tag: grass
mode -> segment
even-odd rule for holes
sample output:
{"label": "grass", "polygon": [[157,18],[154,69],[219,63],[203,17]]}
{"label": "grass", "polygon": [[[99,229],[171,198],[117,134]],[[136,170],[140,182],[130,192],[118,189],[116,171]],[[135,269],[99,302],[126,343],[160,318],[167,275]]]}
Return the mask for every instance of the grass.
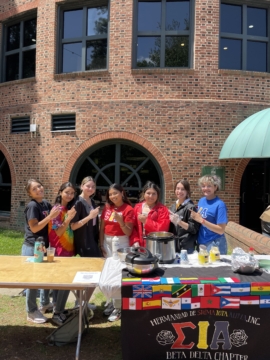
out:
{"label": "grass", "polygon": [[[1,295],[1,288],[0,290],[0,341],[1,345],[0,360],[9,360],[13,359],[20,360],[63,360],[75,360],[76,344],[69,344],[61,347],[53,346],[49,346],[46,337],[49,336],[56,327],[50,320],[46,323],[41,325],[26,322],[25,297],[12,297],[5,295]],[[104,305],[106,300],[103,294],[99,291],[95,291],[90,303],[94,303],[97,307],[94,318],[90,322],[90,329],[83,334],[80,353],[80,360],[88,360],[91,358],[97,360],[107,359],[114,360],[122,360],[120,338],[121,320],[112,323],[107,321],[107,317],[103,316]],[[0,255],[20,255],[23,241],[23,233],[11,230],[0,229]],[[67,308],[71,307],[75,304],[67,303]]]}

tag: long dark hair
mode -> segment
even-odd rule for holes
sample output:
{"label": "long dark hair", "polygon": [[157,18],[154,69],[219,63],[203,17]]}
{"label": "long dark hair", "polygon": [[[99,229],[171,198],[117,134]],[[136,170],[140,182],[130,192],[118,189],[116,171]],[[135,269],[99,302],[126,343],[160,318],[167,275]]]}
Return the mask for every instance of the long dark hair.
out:
{"label": "long dark hair", "polygon": [[44,185],[38,180],[31,178],[33,179],[29,179],[27,182],[26,186],[24,187],[28,195],[30,196],[30,189],[33,182],[35,182],[41,185],[42,186]]}
{"label": "long dark hair", "polygon": [[69,203],[68,201],[67,208],[70,209],[75,204],[76,190],[75,184],[74,186],[71,182],[66,182],[62,184],[59,189],[58,194],[55,199],[55,204],[61,204],[62,200],[61,192],[67,188],[69,187],[73,188],[74,192],[74,197]]}
{"label": "long dark hair", "polygon": [[145,193],[148,189],[154,189],[157,193],[157,198],[156,205],[159,201],[160,195],[160,188],[154,183],[150,181],[147,181],[143,188],[141,193],[140,196],[140,201],[144,201],[144,197]]}
{"label": "long dark hair", "polygon": [[131,203],[128,198],[124,189],[121,185],[115,183],[111,185],[107,191],[106,196],[106,202],[110,205],[114,205],[114,203],[110,200],[109,195],[109,191],[112,189],[114,189],[122,193],[122,199],[124,203],[131,205]]}
{"label": "long dark hair", "polygon": [[179,183],[183,185],[184,188],[187,192],[187,197],[188,199],[191,195],[190,185],[188,181],[189,180],[180,180],[175,184],[174,191],[176,191],[177,186]]}

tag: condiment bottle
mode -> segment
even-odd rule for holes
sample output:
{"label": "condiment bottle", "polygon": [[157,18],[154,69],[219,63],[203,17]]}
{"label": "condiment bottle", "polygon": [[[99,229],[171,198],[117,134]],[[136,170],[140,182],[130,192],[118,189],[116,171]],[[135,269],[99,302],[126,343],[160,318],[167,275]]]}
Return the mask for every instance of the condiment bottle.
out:
{"label": "condiment bottle", "polygon": [[250,256],[254,256],[255,255],[255,251],[253,247],[250,247],[248,252]]}
{"label": "condiment bottle", "polygon": [[216,246],[212,246],[210,252],[210,262],[214,262],[220,260],[220,252],[218,247]]}
{"label": "condiment bottle", "polygon": [[34,262],[41,263],[43,261],[44,253],[44,245],[45,245],[43,237],[39,237],[35,240],[34,249]]}
{"label": "condiment bottle", "polygon": [[200,265],[204,265],[209,263],[209,256],[206,246],[202,245],[199,246],[198,261]]}

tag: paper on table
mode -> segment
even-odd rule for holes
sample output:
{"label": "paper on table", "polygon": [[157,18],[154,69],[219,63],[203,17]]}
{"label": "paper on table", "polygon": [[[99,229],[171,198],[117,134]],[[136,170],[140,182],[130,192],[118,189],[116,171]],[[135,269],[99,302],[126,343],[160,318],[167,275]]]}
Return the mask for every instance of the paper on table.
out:
{"label": "paper on table", "polygon": [[77,272],[73,280],[73,283],[83,283],[98,284],[100,278],[101,272],[79,272],[81,271]]}

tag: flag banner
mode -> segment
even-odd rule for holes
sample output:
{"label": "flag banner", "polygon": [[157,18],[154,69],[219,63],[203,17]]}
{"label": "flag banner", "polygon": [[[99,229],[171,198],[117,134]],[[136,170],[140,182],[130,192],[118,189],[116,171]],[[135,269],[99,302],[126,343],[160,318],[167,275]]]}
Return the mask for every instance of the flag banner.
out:
{"label": "flag banner", "polygon": [[160,281],[160,277],[157,277],[153,278],[142,278],[141,280],[143,285],[159,285],[161,280]]}
{"label": "flag banner", "polygon": [[163,297],[171,297],[172,291],[172,286],[174,285],[152,285],[152,298],[155,299],[161,299]]}
{"label": "flag banner", "polygon": [[218,278],[221,283],[239,283],[240,281],[240,280],[234,277],[225,277],[223,278]]}
{"label": "flag banner", "polygon": [[122,308],[126,310],[142,310],[142,299],[128,298],[122,298]]}
{"label": "flag banner", "polygon": [[201,308],[207,308],[211,309],[214,308],[219,309],[220,307],[220,297],[201,297]]}
{"label": "flag banner", "polygon": [[142,300],[142,306],[144,310],[152,309],[156,309],[161,308],[161,299],[158,299],[154,300]]}
{"label": "flag banner", "polygon": [[180,284],[180,279],[176,277],[170,278],[165,278],[163,277],[159,280],[161,280],[161,284]]}
{"label": "flag banner", "polygon": [[163,297],[162,300],[162,309],[179,310],[181,310],[181,299],[175,298]]}
{"label": "flag banner", "polygon": [[200,284],[200,280],[198,279],[191,280],[185,279],[180,279],[180,283],[183,284]]}
{"label": "flag banner", "polygon": [[191,298],[181,298],[182,310],[195,309],[200,308],[200,302],[201,298],[199,297],[195,297]]}
{"label": "flag banner", "polygon": [[152,285],[133,285],[133,298],[152,298]]}
{"label": "flag banner", "polygon": [[229,285],[222,284],[220,285],[212,285],[212,293],[211,295],[217,296],[230,295],[231,293],[231,286]]}
{"label": "flag banner", "polygon": [[239,309],[240,305],[240,298],[238,297],[233,297],[228,296],[224,297],[221,297],[220,302],[220,306],[223,310],[223,308],[230,309]]}
{"label": "flag banner", "polygon": [[240,305],[259,305],[260,303],[260,297],[258,296],[244,296],[242,297],[241,295],[240,300]]}
{"label": "flag banner", "polygon": [[270,282],[252,282],[251,285],[251,295],[270,295]]}
{"label": "flag banner", "polygon": [[172,293],[171,291],[172,297],[181,297],[185,295],[190,294],[188,297],[192,296],[191,295],[191,285],[186,284],[178,285],[172,285]]}
{"label": "flag banner", "polygon": [[251,291],[250,283],[232,283],[231,285],[230,283],[231,289],[231,295],[238,296],[245,296],[250,295],[250,289]]}
{"label": "flag banner", "polygon": [[260,296],[260,308],[270,308],[270,296],[268,296],[262,295],[264,296]]}
{"label": "flag banner", "polygon": [[122,278],[122,286],[127,286],[139,284],[142,284],[142,279],[140,278]]}
{"label": "flag banner", "polygon": [[221,282],[217,279],[215,280],[201,280],[199,281],[203,284],[218,284]]}
{"label": "flag banner", "polygon": [[201,296],[210,296],[212,293],[212,285],[210,284],[199,284],[197,285],[191,285],[192,295],[192,297]]}

